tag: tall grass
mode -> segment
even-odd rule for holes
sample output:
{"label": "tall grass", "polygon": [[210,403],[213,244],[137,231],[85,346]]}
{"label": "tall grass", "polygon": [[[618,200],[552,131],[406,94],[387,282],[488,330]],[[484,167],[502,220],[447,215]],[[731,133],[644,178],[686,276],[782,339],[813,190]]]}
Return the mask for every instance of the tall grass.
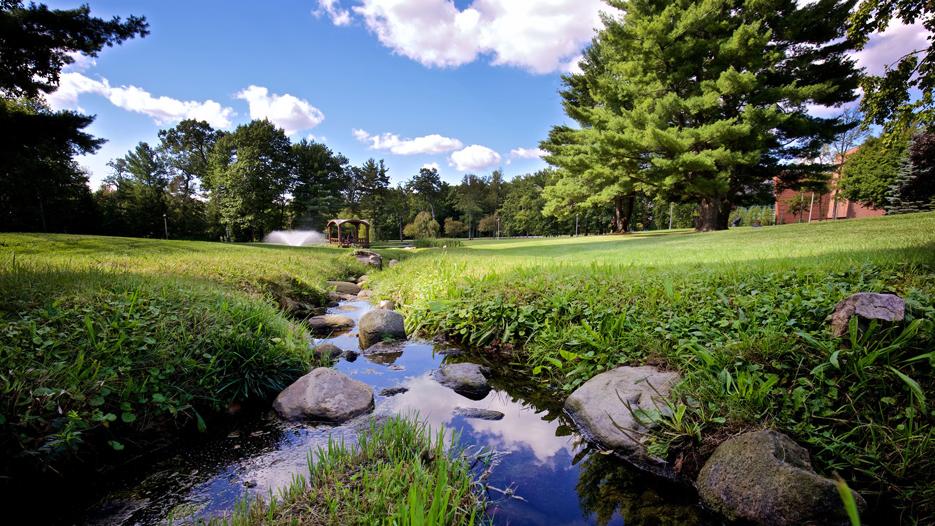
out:
{"label": "tall grass", "polygon": [[380,524],[408,526],[472,525],[483,521],[484,501],[481,493],[475,486],[469,460],[461,453],[456,436],[448,435],[443,428],[434,432],[415,417],[394,416],[381,423],[372,422],[369,430],[360,435],[354,446],[330,438],[327,445],[309,454],[308,476],[297,476],[289,486],[263,500],[242,503],[230,516],[210,520],[208,524],[232,526],[312,524],[329,525],[369,525]]}
{"label": "tall grass", "polygon": [[[935,213],[813,225],[794,225],[706,234],[687,233],[582,239],[483,242],[441,253],[424,252],[376,277],[372,284],[379,296],[393,298],[403,305],[411,329],[427,334],[443,333],[484,349],[512,352],[511,360],[525,366],[530,375],[560,391],[569,392],[593,376],[618,365],[651,363],[680,371],[684,379],[672,400],[671,414],[655,415],[658,425],[651,447],[691,475],[721,439],[740,430],[768,426],[780,429],[808,447],[820,471],[839,472],[875,503],[892,498],[908,519],[935,515],[935,497],[930,474],[935,468],[935,418],[930,394],[935,387],[935,235]],[[858,327],[845,340],[832,337],[825,319],[839,300],[858,291],[900,293],[907,301],[907,319],[902,325]]]}
{"label": "tall grass", "polygon": [[105,468],[177,441],[183,433],[205,429],[217,417],[250,403],[266,401],[316,363],[305,329],[284,316],[283,303],[324,304],[327,280],[353,277],[364,270],[348,251],[325,248],[296,248],[59,235],[0,234],[0,435],[2,482],[10,487],[43,471],[64,473],[79,466]]}

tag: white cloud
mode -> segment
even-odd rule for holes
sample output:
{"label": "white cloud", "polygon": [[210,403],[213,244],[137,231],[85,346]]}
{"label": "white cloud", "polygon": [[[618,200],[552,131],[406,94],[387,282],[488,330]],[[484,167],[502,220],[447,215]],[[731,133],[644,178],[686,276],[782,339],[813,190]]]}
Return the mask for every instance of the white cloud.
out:
{"label": "white cloud", "polygon": [[449,158],[450,164],[460,171],[466,171],[481,170],[498,164],[501,160],[501,156],[495,151],[487,147],[475,144],[460,150],[453,152]]}
{"label": "white cloud", "polygon": [[511,150],[510,154],[512,158],[533,159],[537,159],[547,155],[547,152],[539,148],[521,148],[515,148]]}
{"label": "white cloud", "polygon": [[61,74],[59,89],[46,97],[52,109],[76,109],[79,95],[87,93],[97,94],[103,96],[116,106],[126,110],[150,116],[159,125],[174,123],[188,118],[204,120],[216,128],[225,128],[230,126],[234,110],[212,100],[200,101],[184,101],[164,96],[156,97],[144,89],[134,86],[112,87],[107,79],[96,80],[76,71]]}
{"label": "white cloud", "polygon": [[[538,73],[566,71],[573,67],[581,50],[593,38],[595,29],[601,26],[600,11],[609,9],[602,0],[475,0],[462,11],[450,0],[359,0],[352,9],[385,46],[397,53],[431,67],[455,67],[472,62],[482,55],[492,55],[492,64],[514,66]],[[346,13],[335,0],[319,0],[320,9],[324,12]],[[340,15],[334,22],[343,26],[351,21]]]}
{"label": "white cloud", "polygon": [[873,35],[865,47],[853,55],[859,66],[865,67],[868,73],[876,75],[882,74],[885,66],[891,65],[901,57],[914,50],[927,49],[929,45],[928,39],[930,35],[920,23],[908,25],[895,21],[883,32]]}
{"label": "white cloud", "polygon": [[431,163],[427,163],[423,164],[421,168],[423,169],[427,169],[431,170],[440,171],[440,166],[437,162],[433,162]]}
{"label": "white cloud", "polygon": [[287,135],[291,135],[301,130],[312,128],[324,121],[325,117],[323,113],[307,101],[288,94],[270,94],[266,87],[252,85],[234,95],[239,99],[247,101],[251,119],[267,119],[271,122],[285,131]]}
{"label": "white cloud", "polygon": [[68,55],[74,62],[63,67],[63,71],[67,72],[72,71],[85,71],[90,68],[96,66],[96,60],[92,57],[83,54],[78,52],[69,52]]}
{"label": "white cloud", "polygon": [[349,11],[340,7],[338,0],[318,0],[318,8],[312,13],[317,17],[327,14],[334,25],[339,26],[349,25],[351,22],[351,15]]}
{"label": "white cloud", "polygon": [[413,138],[401,138],[397,135],[392,133],[385,133],[381,135],[372,135],[364,130],[354,128],[352,132],[355,138],[361,142],[369,143],[369,148],[376,150],[386,150],[399,155],[432,154],[444,153],[461,148],[463,144],[457,139],[442,136],[438,134],[434,134]]}

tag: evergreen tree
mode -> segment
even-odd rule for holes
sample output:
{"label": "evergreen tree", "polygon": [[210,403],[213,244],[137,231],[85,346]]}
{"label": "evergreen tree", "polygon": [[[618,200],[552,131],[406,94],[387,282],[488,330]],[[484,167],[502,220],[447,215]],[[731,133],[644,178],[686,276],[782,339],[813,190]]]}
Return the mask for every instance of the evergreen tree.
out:
{"label": "evergreen tree", "polygon": [[147,35],[148,28],[144,18],[130,16],[125,22],[117,17],[108,20],[92,17],[88,5],[66,10],[52,10],[43,4],[32,3],[25,5],[21,0],[2,0],[0,4],[0,130],[6,132],[0,145],[0,230],[86,231],[90,229],[94,203],[87,185],[88,179],[73,160],[75,155],[94,153],[103,142],[83,131],[94,118],[69,111],[53,112],[44,103],[43,96],[57,89],[61,68],[74,62],[73,53],[94,56],[104,47],[117,44],[134,37]]}
{"label": "evergreen tree", "polygon": [[836,120],[811,117],[806,104],[836,105],[854,99],[858,76],[852,60],[845,55],[850,45],[843,34],[850,1],[822,0],[800,6],[795,0],[681,0],[674,2],[635,0],[609,0],[609,4],[623,13],[619,18],[606,17],[605,28],[597,38],[595,80],[585,83],[592,103],[578,105],[582,115],[568,114],[588,124],[582,141],[577,131],[561,138],[579,152],[574,156],[585,169],[598,174],[602,169],[622,183],[675,202],[698,202],[700,230],[725,229],[730,208],[769,196],[773,177],[781,175],[788,181],[818,169],[796,160],[816,158],[819,148],[846,127]]}
{"label": "evergreen tree", "polygon": [[935,210],[935,132],[918,133],[910,143],[908,154],[901,159],[895,178],[886,195],[886,214],[908,213]]}
{"label": "evergreen tree", "polygon": [[123,157],[108,163],[115,172],[104,181],[113,191],[113,195],[101,194],[113,199],[113,209],[104,209],[115,215],[104,220],[116,230],[115,234],[144,237],[163,237],[165,233],[165,223],[168,211],[167,194],[169,179],[165,159],[147,143],[141,142]]}
{"label": "evergreen tree", "polygon": [[334,218],[344,205],[343,193],[350,183],[349,164],[347,158],[334,152],[325,145],[304,140],[292,145],[294,183],[290,205],[293,227],[323,229],[329,219]]}

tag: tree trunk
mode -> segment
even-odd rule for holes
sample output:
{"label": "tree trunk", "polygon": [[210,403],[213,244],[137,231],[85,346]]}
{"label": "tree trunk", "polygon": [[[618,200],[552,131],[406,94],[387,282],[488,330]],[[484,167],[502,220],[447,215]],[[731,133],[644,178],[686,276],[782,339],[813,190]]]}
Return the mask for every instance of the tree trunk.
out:
{"label": "tree trunk", "polygon": [[704,197],[699,204],[699,217],[696,230],[704,232],[708,231],[725,230],[728,228],[729,212],[729,205],[723,199]]}

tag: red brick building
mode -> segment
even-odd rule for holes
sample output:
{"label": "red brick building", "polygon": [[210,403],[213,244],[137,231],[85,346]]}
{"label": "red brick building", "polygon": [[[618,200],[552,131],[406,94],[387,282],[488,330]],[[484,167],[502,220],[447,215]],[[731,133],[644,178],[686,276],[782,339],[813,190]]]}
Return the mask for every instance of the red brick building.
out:
{"label": "red brick building", "polygon": [[[840,173],[834,172],[829,183],[829,191],[824,193],[786,189],[776,195],[775,207],[776,219],[777,224],[852,218],[874,217],[884,215],[885,210],[869,208],[859,203],[850,201],[843,197],[837,187]],[[847,156],[858,150],[856,148],[847,152]],[[800,206],[795,206],[797,200]]]}

